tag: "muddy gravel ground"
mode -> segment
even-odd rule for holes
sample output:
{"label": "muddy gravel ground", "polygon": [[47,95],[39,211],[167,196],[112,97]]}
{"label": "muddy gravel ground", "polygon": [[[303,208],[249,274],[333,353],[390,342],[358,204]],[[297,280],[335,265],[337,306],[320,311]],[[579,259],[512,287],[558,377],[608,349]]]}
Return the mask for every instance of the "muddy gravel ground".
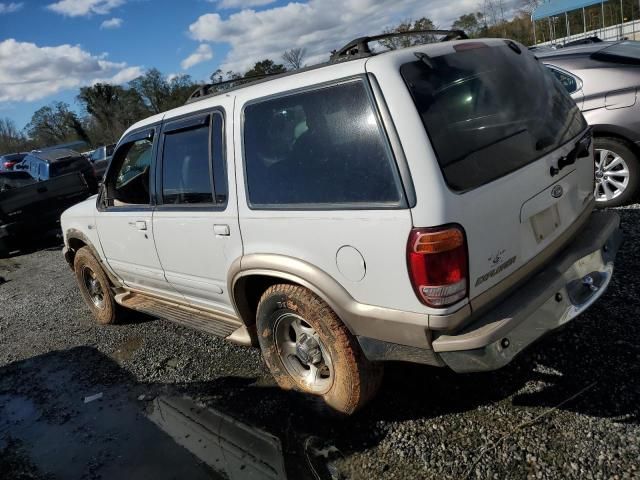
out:
{"label": "muddy gravel ground", "polygon": [[63,478],[286,478],[410,478],[577,478],[640,478],[640,205],[620,210],[626,236],[608,292],[588,312],[557,333],[543,339],[505,368],[494,373],[457,375],[447,370],[407,364],[389,364],[381,393],[369,407],[350,419],[331,416],[315,401],[276,389],[257,351],[235,346],[166,321],[132,314],[120,325],[104,327],[95,326],[56,244],[0,261],[0,275],[7,281],[0,285],[0,479]]}

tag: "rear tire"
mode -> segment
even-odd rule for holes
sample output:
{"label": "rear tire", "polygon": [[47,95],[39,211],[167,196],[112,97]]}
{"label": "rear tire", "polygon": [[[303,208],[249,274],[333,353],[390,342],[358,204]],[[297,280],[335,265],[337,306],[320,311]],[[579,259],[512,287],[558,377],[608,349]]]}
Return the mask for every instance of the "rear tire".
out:
{"label": "rear tire", "polygon": [[261,297],[257,312],[257,329],[260,346],[266,363],[279,386],[284,389],[291,389],[319,396],[333,409],[344,414],[352,414],[367,403],[379,389],[383,374],[382,364],[367,361],[356,340],[332,309],[321,299],[307,289],[296,285],[280,284],[268,288]]}
{"label": "rear tire", "polygon": [[617,138],[607,137],[596,137],[594,143],[596,162],[596,196],[597,206],[602,208],[611,207],[616,207],[628,204],[636,197],[640,180],[640,163],[638,157],[626,142]]}
{"label": "rear tire", "polygon": [[97,323],[102,325],[113,324],[117,321],[118,306],[115,302],[111,289],[111,285],[99,262],[94,256],[88,247],[82,247],[76,254],[74,260],[74,270],[79,287],[85,302],[96,319]]}

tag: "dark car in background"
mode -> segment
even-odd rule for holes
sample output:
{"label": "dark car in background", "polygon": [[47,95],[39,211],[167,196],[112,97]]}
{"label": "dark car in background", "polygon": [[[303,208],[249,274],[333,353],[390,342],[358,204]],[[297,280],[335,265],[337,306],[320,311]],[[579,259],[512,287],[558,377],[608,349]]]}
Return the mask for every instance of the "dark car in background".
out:
{"label": "dark car in background", "polygon": [[53,149],[55,150],[35,151],[28,154],[21,163],[16,165],[13,169],[28,172],[36,181],[45,181],[71,173],[80,172],[93,192],[97,192],[98,182],[94,167],[83,155],[73,150],[67,149]]}
{"label": "dark car in background", "polygon": [[14,166],[22,161],[27,154],[25,153],[15,153],[11,154],[7,154],[0,156],[0,171],[9,171],[13,170]]}
{"label": "dark car in background", "polygon": [[632,41],[600,42],[555,50],[535,52],[540,61],[546,65],[570,93],[593,129],[596,154],[596,199],[600,206],[612,207],[627,204],[639,193],[640,181],[640,101],[638,97],[640,86],[640,42]]}
{"label": "dark car in background", "polygon": [[53,229],[58,228],[61,212],[97,192],[98,183],[92,164],[78,152],[66,149],[45,150],[28,153],[20,164],[15,165],[14,170],[9,172],[0,172],[0,257],[6,256],[16,248],[21,248],[28,242]]}

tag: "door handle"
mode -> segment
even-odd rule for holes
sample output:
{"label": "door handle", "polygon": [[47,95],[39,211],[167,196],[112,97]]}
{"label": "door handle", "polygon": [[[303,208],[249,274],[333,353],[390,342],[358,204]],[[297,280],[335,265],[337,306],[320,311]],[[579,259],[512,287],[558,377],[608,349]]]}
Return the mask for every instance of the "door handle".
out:
{"label": "door handle", "polygon": [[137,229],[142,231],[146,231],[147,230],[147,226],[146,221],[142,221],[138,220],[140,221],[130,222],[129,221],[129,225],[136,228]]}
{"label": "door handle", "polygon": [[217,224],[212,227],[216,236],[230,236],[230,229],[228,225]]}

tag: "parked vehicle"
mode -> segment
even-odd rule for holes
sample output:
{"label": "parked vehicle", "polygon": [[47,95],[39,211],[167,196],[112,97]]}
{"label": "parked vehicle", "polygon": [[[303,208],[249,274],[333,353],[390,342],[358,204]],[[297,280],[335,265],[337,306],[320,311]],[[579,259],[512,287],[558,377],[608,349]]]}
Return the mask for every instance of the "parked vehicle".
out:
{"label": "parked vehicle", "polygon": [[26,155],[26,153],[16,153],[12,154],[7,154],[0,156],[0,171],[9,171],[13,170],[14,166],[22,161]]}
{"label": "parked vehicle", "polygon": [[94,167],[96,174],[98,178],[102,178],[107,168],[113,154],[115,144],[108,145],[99,147],[92,152],[89,158]]}
{"label": "parked vehicle", "polygon": [[[100,324],[115,323],[122,306],[192,326],[241,344],[258,346],[279,386],[320,396],[339,412],[352,413],[374,395],[380,383],[383,361],[398,360],[448,367],[459,373],[500,369],[541,336],[572,320],[601,296],[609,284],[620,239],[618,215],[612,211],[593,213],[593,150],[590,129],[570,96],[525,47],[507,39],[455,40],[374,54],[367,45],[378,36],[355,40],[333,54],[330,63],[209,94],[210,85],[197,90],[186,105],[135,124],[120,139],[98,197],[76,205],[63,214],[64,256],[74,271],[84,299]],[[460,38],[454,31],[445,40]]]}
{"label": "parked vehicle", "polygon": [[623,205],[633,200],[638,194],[640,186],[640,104],[637,97],[640,86],[640,42],[624,41],[620,42],[603,42],[538,54],[539,58],[554,74],[574,98],[594,132],[596,153],[596,200],[601,206],[612,207]]}
{"label": "parked vehicle", "polygon": [[53,149],[55,150],[35,151],[28,154],[21,163],[16,165],[14,168],[29,173],[36,181],[45,181],[74,172],[80,172],[88,185],[91,192],[93,193],[97,192],[98,183],[94,169],[90,162],[81,154],[75,151],[67,149]]}
{"label": "parked vehicle", "polygon": [[93,170],[88,161],[74,152],[66,150],[53,150],[45,152],[33,152],[27,155],[21,163],[17,165],[15,171],[0,173],[0,257],[6,256],[13,250],[23,244],[25,240],[54,228],[58,225],[61,213],[71,206],[85,199],[97,191],[97,183]]}

